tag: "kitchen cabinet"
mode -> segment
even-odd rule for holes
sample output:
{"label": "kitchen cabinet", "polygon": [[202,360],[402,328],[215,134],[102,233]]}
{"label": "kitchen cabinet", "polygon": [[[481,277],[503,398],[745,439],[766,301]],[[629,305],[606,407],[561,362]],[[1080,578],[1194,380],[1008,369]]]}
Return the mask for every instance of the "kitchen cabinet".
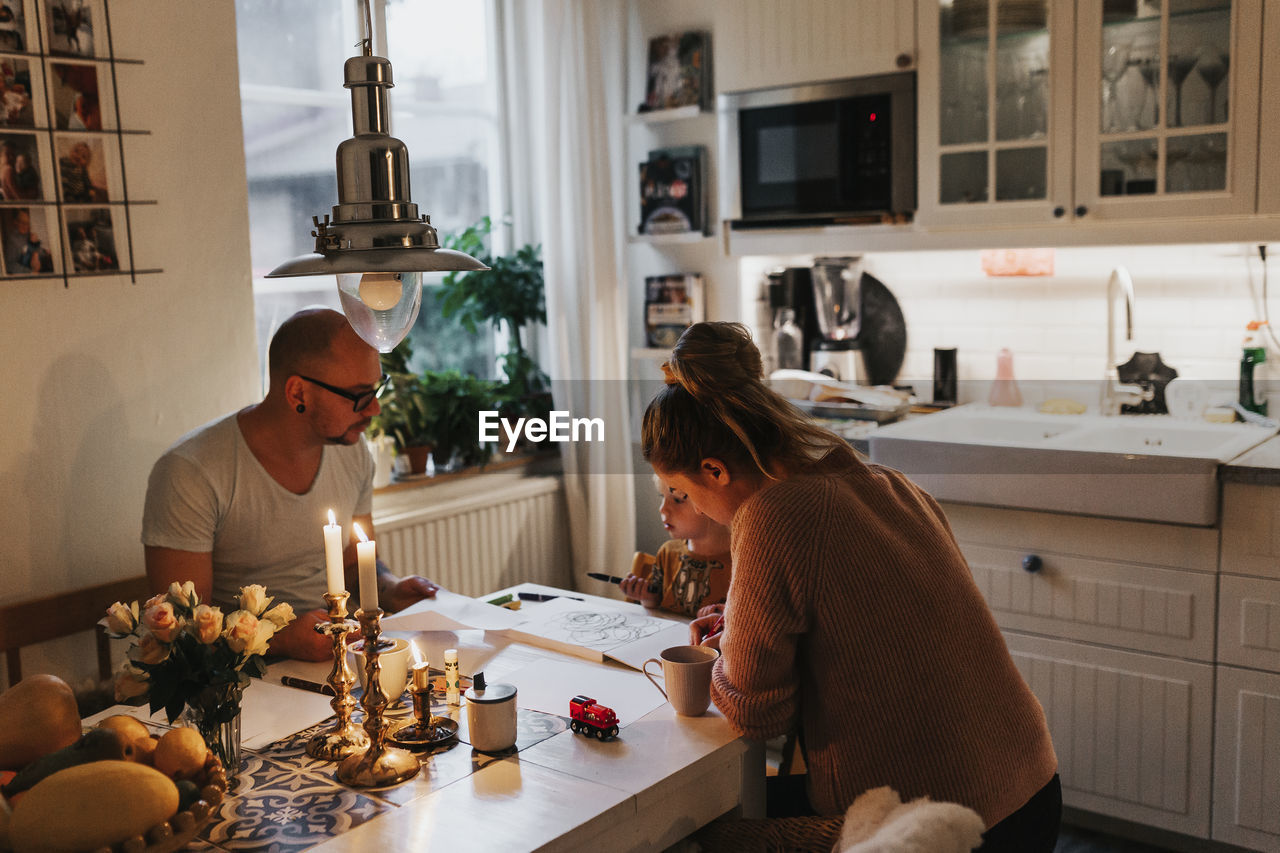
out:
{"label": "kitchen cabinet", "polygon": [[920,185],[918,222],[923,226],[1066,225],[1250,215],[1258,211],[1259,85],[1262,50],[1262,0],[1079,0],[921,0],[919,5]]}
{"label": "kitchen cabinet", "polygon": [[916,27],[914,4],[897,0],[723,0],[716,0],[714,66],[718,91],[731,92],[800,84],[904,70],[914,66]]}
{"label": "kitchen cabinet", "polygon": [[1267,48],[1262,70],[1261,91],[1261,102],[1264,106],[1260,112],[1258,187],[1258,209],[1261,214],[1280,214],[1280,111],[1275,106],[1280,103],[1280,7],[1280,0],[1264,0],[1263,33],[1263,43]]}
{"label": "kitchen cabinet", "polygon": [[1218,641],[1217,712],[1215,731],[1215,801],[1212,838],[1257,849],[1280,850],[1280,535],[1280,487],[1229,482],[1224,484]]}
{"label": "kitchen cabinet", "polygon": [[1017,665],[1044,708],[1055,744],[1066,805],[1204,838],[1209,837],[1213,736],[1214,634],[1219,536],[1216,529],[945,503],[944,508],[976,581],[1000,626]]}

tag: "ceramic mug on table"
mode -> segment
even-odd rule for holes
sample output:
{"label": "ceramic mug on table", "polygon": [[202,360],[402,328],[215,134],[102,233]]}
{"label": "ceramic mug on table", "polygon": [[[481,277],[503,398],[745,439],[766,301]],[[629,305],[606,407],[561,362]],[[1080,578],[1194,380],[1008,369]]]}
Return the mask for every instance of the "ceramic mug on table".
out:
{"label": "ceramic mug on table", "polygon": [[[382,647],[378,657],[381,667],[379,677],[380,686],[389,703],[395,703],[400,699],[408,682],[411,651],[408,641],[402,638],[384,638]],[[363,652],[364,640],[349,645],[349,649],[355,658],[354,668],[356,669],[360,685],[363,687],[365,679],[365,658]]]}
{"label": "ceramic mug on table", "polygon": [[[720,653],[717,649],[705,646],[691,646],[687,645],[668,648],[661,652],[659,658],[652,658],[645,661],[642,671],[667,699],[678,714],[685,716],[699,716],[704,714],[710,704],[710,685],[712,668]],[[666,689],[660,686],[648,669],[650,663],[660,663]]]}

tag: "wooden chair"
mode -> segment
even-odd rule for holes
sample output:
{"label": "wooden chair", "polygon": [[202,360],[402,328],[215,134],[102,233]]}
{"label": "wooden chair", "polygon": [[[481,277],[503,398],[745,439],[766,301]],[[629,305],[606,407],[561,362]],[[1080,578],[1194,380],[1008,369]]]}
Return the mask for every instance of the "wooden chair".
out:
{"label": "wooden chair", "polygon": [[99,673],[102,679],[110,679],[112,672],[109,641],[104,630],[96,624],[105,614],[108,607],[116,601],[130,602],[135,599],[146,599],[150,594],[150,587],[145,574],[123,580],[114,581],[79,590],[8,605],[0,606],[0,648],[6,656],[9,687],[22,679],[20,653],[22,647],[90,630],[95,632]]}

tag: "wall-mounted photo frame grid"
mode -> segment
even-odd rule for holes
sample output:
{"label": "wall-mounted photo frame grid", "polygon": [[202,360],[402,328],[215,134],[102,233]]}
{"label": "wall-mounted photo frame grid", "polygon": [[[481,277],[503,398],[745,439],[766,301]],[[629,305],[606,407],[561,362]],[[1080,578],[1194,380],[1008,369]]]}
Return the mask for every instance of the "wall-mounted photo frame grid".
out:
{"label": "wall-mounted photo frame grid", "polygon": [[139,62],[113,57],[106,0],[0,0],[0,279],[68,278],[92,275],[153,272],[133,269],[129,205],[155,203],[129,199],[125,178],[122,136],[143,131],[120,129],[116,99],[116,64]]}

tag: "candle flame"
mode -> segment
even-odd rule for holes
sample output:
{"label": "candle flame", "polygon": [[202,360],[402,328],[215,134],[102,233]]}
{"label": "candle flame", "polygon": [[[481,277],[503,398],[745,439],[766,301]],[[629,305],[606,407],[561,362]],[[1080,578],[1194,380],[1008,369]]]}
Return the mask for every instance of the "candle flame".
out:
{"label": "candle flame", "polygon": [[414,664],[420,664],[425,662],[414,640],[410,640],[409,642],[411,654]]}
{"label": "candle flame", "polygon": [[332,509],[328,509],[328,521],[329,525],[336,525],[336,517],[334,512]]}
{"label": "candle flame", "polygon": [[361,542],[368,542],[370,541],[362,529],[358,522],[353,522],[352,527],[356,535]]}

